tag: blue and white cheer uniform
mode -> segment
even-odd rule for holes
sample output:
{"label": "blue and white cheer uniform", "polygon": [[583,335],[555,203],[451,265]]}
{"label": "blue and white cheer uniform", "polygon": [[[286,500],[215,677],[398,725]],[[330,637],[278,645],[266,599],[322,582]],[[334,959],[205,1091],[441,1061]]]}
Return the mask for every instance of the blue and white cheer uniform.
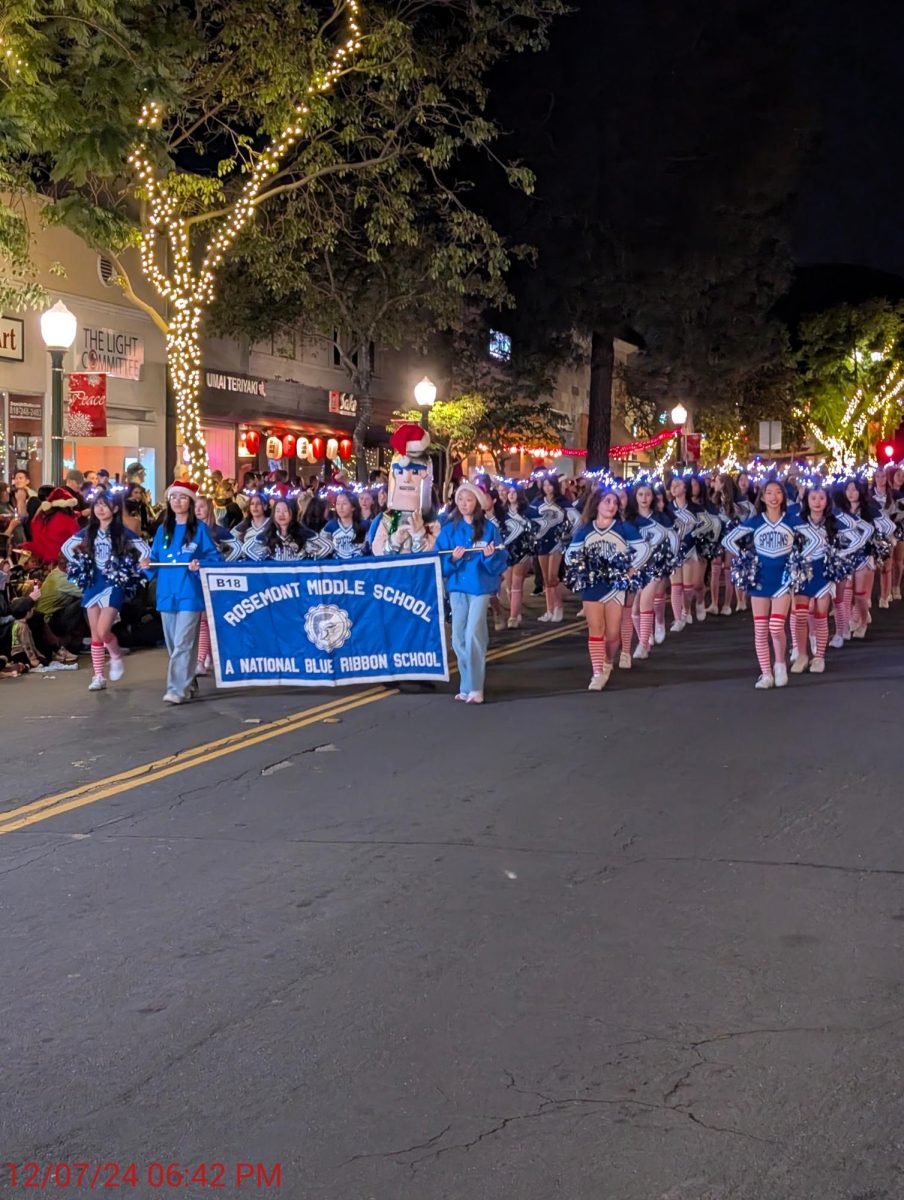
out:
{"label": "blue and white cheer uniform", "polygon": [[796,533],[802,533],[805,538],[804,552],[808,554],[813,539],[807,535],[807,526],[798,515],[786,513],[773,523],[763,513],[747,519],[724,536],[723,548],[733,554],[739,554],[742,550],[740,544],[747,536],[752,534],[753,548],[759,562],[759,579],[756,587],[749,589],[748,595],[764,598],[775,598],[787,595],[791,585],[783,580],[784,571],[793,548]]}
{"label": "blue and white cheer uniform", "polygon": [[[125,602],[125,595],[121,586],[109,582],[105,577],[104,568],[112,556],[112,542],[108,531],[97,529],[94,545],[94,560],[95,564],[94,581],[82,591],[82,604],[84,608],[107,607],[120,611]],[[60,549],[68,562],[73,563],[77,560],[79,550],[87,547],[87,533],[82,531],[67,540]],[[143,539],[129,530],[123,530],[129,551],[139,560],[151,557],[151,548]]]}
{"label": "blue and white cheer uniform", "polygon": [[[617,555],[628,555],[633,569],[642,568],[654,552],[652,546],[642,535],[635,525],[617,519],[607,528],[601,528],[594,522],[583,523],[577,530],[565,556],[566,565],[578,561],[582,548],[601,545],[606,558],[613,558]],[[580,600],[593,602],[614,600],[624,606],[626,593],[624,589],[604,581],[576,594]]]}

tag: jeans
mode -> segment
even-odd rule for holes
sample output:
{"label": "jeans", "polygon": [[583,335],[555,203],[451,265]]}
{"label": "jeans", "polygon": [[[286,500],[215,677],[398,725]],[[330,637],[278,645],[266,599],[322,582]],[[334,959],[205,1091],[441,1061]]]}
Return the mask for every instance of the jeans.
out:
{"label": "jeans", "polygon": [[450,596],[452,615],[452,642],[459,669],[462,693],[483,692],[486,669],[486,655],[489,637],[487,616],[490,600],[490,595],[473,595],[458,591],[451,591]]}
{"label": "jeans", "polygon": [[197,648],[201,612],[181,612],[164,612],[160,614],[162,622],[165,641],[170,657],[167,675],[167,691],[186,699],[196,674]]}

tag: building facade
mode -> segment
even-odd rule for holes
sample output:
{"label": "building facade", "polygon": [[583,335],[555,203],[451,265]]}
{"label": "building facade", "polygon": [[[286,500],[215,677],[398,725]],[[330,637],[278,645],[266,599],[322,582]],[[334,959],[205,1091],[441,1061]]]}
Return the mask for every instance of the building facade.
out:
{"label": "building facade", "polygon": [[[76,338],[64,361],[64,408],[72,374],[102,375],[104,434],[100,436],[64,436],[63,453],[65,469],[94,470],[103,467],[123,479],[128,466],[139,461],[146,467],[146,485],[156,497],[163,491],[165,464],[165,337],[152,320],[126,299],[114,280],[112,265],[90,250],[80,238],[62,227],[40,228],[36,211],[34,256],[40,281],[47,290],[51,304],[60,298],[77,318]],[[51,360],[42,340],[39,312],[25,312],[0,315],[0,412],[3,434],[1,475],[9,480],[16,469],[28,469],[34,488],[49,479],[51,416]],[[151,303],[152,295],[142,288],[137,257],[126,254],[126,266],[141,297]]]}

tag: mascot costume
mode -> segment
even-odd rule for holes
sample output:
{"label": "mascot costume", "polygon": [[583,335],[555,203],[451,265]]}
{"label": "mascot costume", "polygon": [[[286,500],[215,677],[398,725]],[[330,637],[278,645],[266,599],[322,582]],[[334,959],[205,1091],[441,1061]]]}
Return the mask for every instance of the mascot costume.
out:
{"label": "mascot costume", "polygon": [[433,500],[432,462],[429,455],[430,435],[423,427],[412,422],[400,425],[389,438],[394,454],[391,462],[387,494],[387,509],[375,522],[371,538],[373,555],[429,551],[435,542],[436,532],[431,524]]}

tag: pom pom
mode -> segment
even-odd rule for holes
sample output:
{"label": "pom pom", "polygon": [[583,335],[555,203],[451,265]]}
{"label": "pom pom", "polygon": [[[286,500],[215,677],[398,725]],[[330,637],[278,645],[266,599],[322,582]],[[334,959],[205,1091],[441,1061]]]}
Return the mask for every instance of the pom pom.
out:
{"label": "pom pom", "polygon": [[94,582],[96,569],[93,561],[83,552],[77,552],[67,568],[67,578],[83,591],[92,586]]}
{"label": "pom pom", "polygon": [[108,582],[123,589],[126,600],[135,596],[146,581],[138,565],[138,560],[134,552],[127,550],[120,556],[113,555],[109,558],[103,569],[103,575]]}
{"label": "pom pom", "polygon": [[694,536],[694,545],[700,557],[706,561],[710,561],[720,555],[722,551],[720,540],[704,535],[699,534]]}
{"label": "pom pom", "polygon": [[752,535],[747,538],[734,557],[731,566],[731,577],[736,590],[747,592],[757,589],[759,580],[759,562],[756,554],[752,547]]}
{"label": "pom pom", "polygon": [[583,545],[574,552],[570,562],[565,566],[564,579],[567,588],[576,593],[594,588],[600,585],[606,585],[611,589],[629,591],[631,586],[628,576],[631,566],[631,558],[628,554],[618,553],[610,556],[606,554],[607,546],[603,543],[594,543],[589,546]]}
{"label": "pom pom", "polygon": [[828,582],[836,583],[842,582],[851,574],[853,567],[852,560],[844,556],[838,546],[830,542],[826,547],[823,558],[823,571]]}
{"label": "pom pom", "polygon": [[797,592],[812,579],[813,575],[812,561],[803,553],[804,540],[798,533],[794,538],[793,547],[784,568],[782,579],[782,585],[789,585],[793,591]]}
{"label": "pom pom", "polygon": [[883,562],[887,560],[892,555],[894,547],[892,541],[883,534],[876,532],[872,537],[867,546],[868,553],[874,556],[878,561]]}
{"label": "pom pom", "polygon": [[669,544],[668,539],[664,538],[660,544],[655,548],[651,557],[644,570],[649,572],[652,579],[664,579],[670,577],[676,569],[679,563]]}
{"label": "pom pom", "polygon": [[508,558],[508,566],[512,567],[517,565],[525,559],[532,556],[536,553],[536,538],[532,528],[527,528],[511,542],[505,546]]}

